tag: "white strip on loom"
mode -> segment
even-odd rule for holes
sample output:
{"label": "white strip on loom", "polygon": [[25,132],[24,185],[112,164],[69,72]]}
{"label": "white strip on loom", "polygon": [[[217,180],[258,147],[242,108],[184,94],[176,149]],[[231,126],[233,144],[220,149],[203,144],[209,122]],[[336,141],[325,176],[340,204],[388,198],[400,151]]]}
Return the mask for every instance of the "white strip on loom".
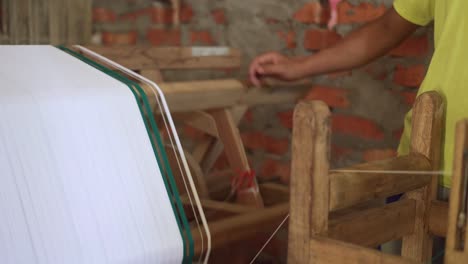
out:
{"label": "white strip on loom", "polygon": [[[164,95],[158,85],[152,81],[144,77],[139,75],[128,69],[88,49],[78,45],[74,47],[76,47],[87,55],[95,58],[99,58],[100,61],[104,61],[108,64],[113,66],[131,76],[147,84],[154,89],[154,91],[158,93],[159,96],[155,96],[158,101],[161,97],[161,104],[159,104],[159,108],[162,105],[167,116],[169,125],[174,136],[175,142],[178,150],[182,158],[182,162],[191,188],[192,189],[196,204],[199,211],[200,215],[207,237],[207,249],[205,257],[203,263],[207,264],[210,256],[211,248],[211,236],[209,228],[202,208],[201,203],[199,198],[186,160],[184,154],[181,144],[179,139],[166,101]],[[184,183],[185,185],[185,180],[183,177]]]}
{"label": "white strip on loom", "polygon": [[[0,166],[0,205],[3,213],[9,216],[1,219],[0,240],[1,252],[9,251],[7,255],[0,255],[0,263],[181,263],[183,251],[181,237],[145,127],[133,95],[127,86],[53,47],[20,47],[2,46],[0,50],[2,61],[0,68],[1,94],[0,128],[3,138],[0,142],[0,164],[8,164],[14,168]],[[19,190],[13,189],[15,180]]]}

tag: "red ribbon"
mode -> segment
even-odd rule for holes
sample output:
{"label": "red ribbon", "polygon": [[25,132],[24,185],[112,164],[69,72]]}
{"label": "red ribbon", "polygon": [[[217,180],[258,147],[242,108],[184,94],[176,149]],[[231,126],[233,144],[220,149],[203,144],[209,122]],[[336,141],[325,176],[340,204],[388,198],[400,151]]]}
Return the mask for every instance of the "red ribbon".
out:
{"label": "red ribbon", "polygon": [[237,191],[254,187],[255,174],[255,170],[248,170],[250,171],[239,172],[237,176],[232,179],[231,186],[233,191]]}

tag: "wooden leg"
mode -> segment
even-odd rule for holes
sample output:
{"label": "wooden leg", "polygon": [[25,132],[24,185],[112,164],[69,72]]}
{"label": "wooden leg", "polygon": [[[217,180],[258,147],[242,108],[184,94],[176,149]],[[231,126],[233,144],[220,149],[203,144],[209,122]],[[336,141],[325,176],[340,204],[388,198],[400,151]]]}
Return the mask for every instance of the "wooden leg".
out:
{"label": "wooden leg", "polygon": [[320,102],[300,103],[296,108],[294,114],[294,122],[292,146],[292,162],[290,208],[289,235],[288,244],[288,263],[309,263],[310,257],[310,238],[315,235],[326,233],[328,228],[329,198],[329,181],[328,177],[329,167],[328,155],[329,151],[329,140],[330,136],[329,123],[330,113],[328,107],[324,104]]}
{"label": "wooden leg", "polygon": [[[444,115],[442,99],[436,92],[428,92],[419,96],[413,109],[413,115],[411,141],[410,151],[413,153],[418,153],[427,157],[431,162],[433,171],[439,170],[440,157],[441,135]],[[430,208],[431,202],[437,198],[437,190],[438,180],[436,176],[433,176],[432,183],[425,187],[415,191],[407,193],[406,198],[416,200],[416,217],[414,233],[403,238],[402,252],[402,256],[407,257],[420,262],[426,263],[431,260],[432,246],[432,238],[429,232],[429,226]]]}

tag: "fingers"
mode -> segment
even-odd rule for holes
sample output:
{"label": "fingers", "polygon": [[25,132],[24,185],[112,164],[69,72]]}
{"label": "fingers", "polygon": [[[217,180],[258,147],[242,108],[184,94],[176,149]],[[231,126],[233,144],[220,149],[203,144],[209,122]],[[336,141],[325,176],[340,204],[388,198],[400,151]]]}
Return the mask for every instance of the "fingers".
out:
{"label": "fingers", "polygon": [[251,82],[256,86],[260,86],[260,82],[259,77],[268,73],[264,70],[266,66],[270,66],[277,63],[278,62],[279,54],[274,52],[271,52],[261,55],[254,59],[249,68],[249,77]]}

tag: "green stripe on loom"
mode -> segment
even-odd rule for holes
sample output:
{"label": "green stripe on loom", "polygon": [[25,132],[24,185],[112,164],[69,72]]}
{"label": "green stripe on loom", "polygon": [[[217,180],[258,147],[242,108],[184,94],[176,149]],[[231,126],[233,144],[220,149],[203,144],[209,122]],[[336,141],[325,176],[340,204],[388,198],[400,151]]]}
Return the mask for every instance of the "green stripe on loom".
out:
{"label": "green stripe on loom", "polygon": [[[169,181],[168,185],[167,180],[164,176],[163,178],[166,188],[181,234],[181,235],[186,244],[188,239],[189,252],[187,252],[186,246],[183,247],[184,253],[183,263],[189,263],[192,261],[194,254],[194,244],[187,218],[184,211],[171,169],[168,162],[164,147],[163,148],[161,137],[155,121],[145,93],[138,83],[134,82],[123,75],[108,68],[86,57],[63,46],[59,46],[58,48],[77,58],[112,77],[126,84],[130,89],[134,95],[138,105],[150,139],[156,159],[161,170],[162,165],[166,168],[165,173],[162,170],[161,173],[167,177]],[[160,152],[159,154],[156,147],[144,114],[145,110],[146,110],[149,121],[159,147]],[[143,101],[143,107],[139,103],[138,93]],[[133,88],[134,86],[139,92],[137,93]],[[164,159],[162,164],[160,158]],[[174,200],[176,205],[172,204]],[[184,232],[187,238],[184,237]]]}

